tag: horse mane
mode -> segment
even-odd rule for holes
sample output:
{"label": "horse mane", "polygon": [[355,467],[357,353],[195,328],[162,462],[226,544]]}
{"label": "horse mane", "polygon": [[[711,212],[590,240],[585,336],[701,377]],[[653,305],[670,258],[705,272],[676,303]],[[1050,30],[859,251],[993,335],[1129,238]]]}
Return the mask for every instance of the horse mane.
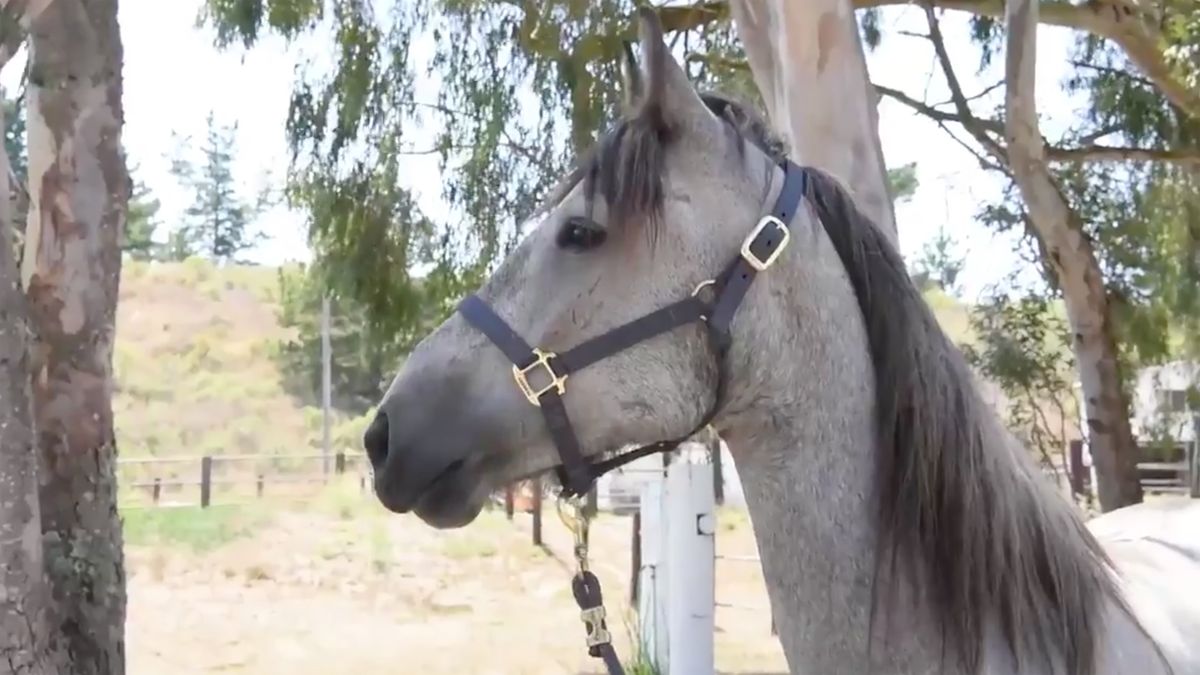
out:
{"label": "horse mane", "polygon": [[1112,580],[1110,560],[1071,506],[1053,492],[1048,480],[1017,454],[1027,452],[1009,436],[974,387],[970,371],[960,351],[950,342],[908,275],[902,259],[880,230],[854,205],[848,193],[827,173],[807,167],[807,200],[813,205],[849,276],[863,316],[876,380],[876,419],[878,427],[878,512],[880,541],[875,570],[902,562],[930,594],[928,599],[949,646],[969,673],[979,669],[988,617],[995,616],[1003,640],[1019,666],[1025,655],[1039,655],[1050,670],[1056,644],[1070,675],[1093,674],[1106,598],[1132,616]]}
{"label": "horse mane", "polygon": [[[1002,639],[1019,665],[1029,656],[1041,657],[1049,671],[1057,648],[1070,675],[1089,675],[1095,671],[1097,646],[1106,599],[1133,617],[1114,585],[1110,561],[1072,506],[1058,496],[1002,426],[976,390],[963,354],[948,340],[908,274],[903,259],[874,223],[857,208],[848,192],[829,173],[808,167],[806,193],[847,272],[864,319],[876,383],[878,541],[874,574],[902,569],[929,593],[927,600],[941,629],[944,647],[966,672],[979,671],[988,619],[994,616]],[[597,195],[604,199],[614,226],[637,222],[653,231],[659,226],[667,145],[674,139],[649,116],[635,116],[619,120],[579,162],[560,188],[559,198],[582,180],[589,203]],[[749,141],[776,163],[786,157],[786,147],[752,107],[719,94],[703,94],[701,99],[743,147]]]}

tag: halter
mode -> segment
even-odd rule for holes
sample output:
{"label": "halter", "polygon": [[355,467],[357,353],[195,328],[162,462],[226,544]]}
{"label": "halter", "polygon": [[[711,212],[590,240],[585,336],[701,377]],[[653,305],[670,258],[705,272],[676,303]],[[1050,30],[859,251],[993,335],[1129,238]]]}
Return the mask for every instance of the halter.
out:
{"label": "halter", "polygon": [[[716,278],[701,282],[688,297],[622,325],[559,354],[531,346],[477,295],[466,296],[456,310],[512,361],[512,374],[517,386],[530,404],[540,409],[560,458],[560,465],[555,468],[562,486],[561,496],[568,499],[576,513],[563,519],[575,534],[575,552],[579,567],[572,586],[587,627],[589,654],[603,659],[611,675],[624,673],[612,649],[605,623],[599,581],[587,568],[587,522],[577,498],[589,491],[596,478],[611,470],[646,455],[671,451],[710,423],[720,409],[726,384],[726,354],[731,341],[730,328],[736,311],[757,274],[771,268],[789,242],[790,234],[787,224],[797,210],[806,185],[805,170],[788,160],[779,163],[784,173],[784,184],[770,213],[762,217],[744,241],[737,255]],[[584,458],[563,403],[568,377],[588,366],[649,339],[696,321],[703,322],[718,365],[718,381],[711,406],[695,429],[684,436],[652,443],[603,461],[591,462]],[[706,303],[700,296],[705,289],[711,289],[712,303]],[[537,372],[545,383],[533,384],[530,378]]]}

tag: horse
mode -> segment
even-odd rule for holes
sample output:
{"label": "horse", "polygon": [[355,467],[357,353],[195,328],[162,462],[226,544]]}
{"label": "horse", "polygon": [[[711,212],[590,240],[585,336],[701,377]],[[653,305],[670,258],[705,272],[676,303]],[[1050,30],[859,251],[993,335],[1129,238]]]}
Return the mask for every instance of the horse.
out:
{"label": "horse", "polygon": [[830,173],[792,163],[777,136],[753,108],[721,95],[697,92],[665,44],[660,23],[651,10],[638,12],[641,64],[626,59],[626,104],[619,119],[576,164],[531,218],[532,229],[475,293],[413,349],[381,400],[363,439],[378,501],[394,513],[413,513],[432,528],[458,528],[472,522],[495,489],[522,477],[555,470],[566,492],[584,492],[595,475],[623,460],[612,452],[654,439],[644,452],[665,451],[708,424],[727,442],[740,473],[781,645],[792,673],[931,673],[1200,674],[1200,501],[1141,503],[1086,522],[979,395],[963,357],[940,328],[889,241]]}

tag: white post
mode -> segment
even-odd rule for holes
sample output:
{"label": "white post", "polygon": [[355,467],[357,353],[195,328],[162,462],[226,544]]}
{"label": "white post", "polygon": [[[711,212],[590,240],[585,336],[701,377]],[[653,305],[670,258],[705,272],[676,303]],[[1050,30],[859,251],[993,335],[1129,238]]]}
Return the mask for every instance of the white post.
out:
{"label": "white post", "polygon": [[667,650],[666,563],[665,556],[666,534],[664,516],[664,483],[660,476],[642,484],[639,507],[641,520],[641,565],[639,572],[638,614],[640,651],[659,673],[666,674]]}
{"label": "white post", "polygon": [[713,644],[715,599],[714,556],[715,519],[712,465],[678,461],[669,466],[666,484],[667,524],[667,596],[668,672],[680,674],[714,673],[714,648]]}
{"label": "white post", "polygon": [[324,295],[322,299],[321,318],[322,372],[322,456],[323,474],[327,476],[330,471],[329,463],[331,452],[331,349],[330,326],[330,303],[328,295]]}

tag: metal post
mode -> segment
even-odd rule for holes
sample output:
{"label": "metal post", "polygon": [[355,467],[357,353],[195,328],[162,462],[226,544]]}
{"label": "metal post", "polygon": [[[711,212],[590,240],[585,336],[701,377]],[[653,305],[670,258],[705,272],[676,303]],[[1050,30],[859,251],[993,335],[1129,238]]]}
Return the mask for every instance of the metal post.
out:
{"label": "metal post", "polygon": [[718,435],[714,432],[710,431],[710,443],[709,447],[713,472],[713,482],[714,500],[716,505],[722,505],[724,502],[724,489],[723,460],[721,450],[721,441]]}
{"label": "metal post", "polygon": [[261,473],[257,475],[256,486],[256,495],[258,498],[262,498],[264,491],[264,477]]}
{"label": "metal post", "polygon": [[598,493],[596,485],[594,483],[592,487],[588,492],[586,496],[586,500],[584,512],[588,518],[594,518],[598,512]]}
{"label": "metal post", "polygon": [[212,457],[204,455],[201,459],[200,503],[201,508],[206,508],[210,505],[211,491]]}
{"label": "metal post", "polygon": [[542,481],[541,476],[537,476],[532,479],[533,493],[532,516],[533,520],[532,533],[533,544],[537,546],[543,546],[542,529]]}
{"label": "metal post", "polygon": [[335,472],[340,475],[345,473],[346,465],[346,456],[344,452],[340,451],[335,455]]}
{"label": "metal post", "polygon": [[152,494],[152,500],[154,505],[158,504],[160,500],[161,490],[161,480],[158,476],[153,479]]}
{"label": "metal post", "polygon": [[641,566],[641,510],[633,513],[632,522],[631,555],[630,598],[630,607],[638,607],[638,585]]}
{"label": "metal post", "polygon": [[330,303],[328,295],[324,295],[322,299],[321,322],[322,378],[322,436],[323,474],[328,475],[330,469],[329,464],[329,456],[331,452],[331,421],[330,417],[331,399],[331,351],[330,328]]}
{"label": "metal post", "polygon": [[1083,475],[1084,471],[1082,454],[1083,446],[1082,440],[1075,439],[1069,442],[1069,475],[1072,492],[1077,495],[1083,494]]}
{"label": "metal post", "polygon": [[1193,434],[1193,439],[1191,445],[1191,451],[1189,461],[1189,493],[1190,497],[1200,499],[1200,412],[1194,417]]}

